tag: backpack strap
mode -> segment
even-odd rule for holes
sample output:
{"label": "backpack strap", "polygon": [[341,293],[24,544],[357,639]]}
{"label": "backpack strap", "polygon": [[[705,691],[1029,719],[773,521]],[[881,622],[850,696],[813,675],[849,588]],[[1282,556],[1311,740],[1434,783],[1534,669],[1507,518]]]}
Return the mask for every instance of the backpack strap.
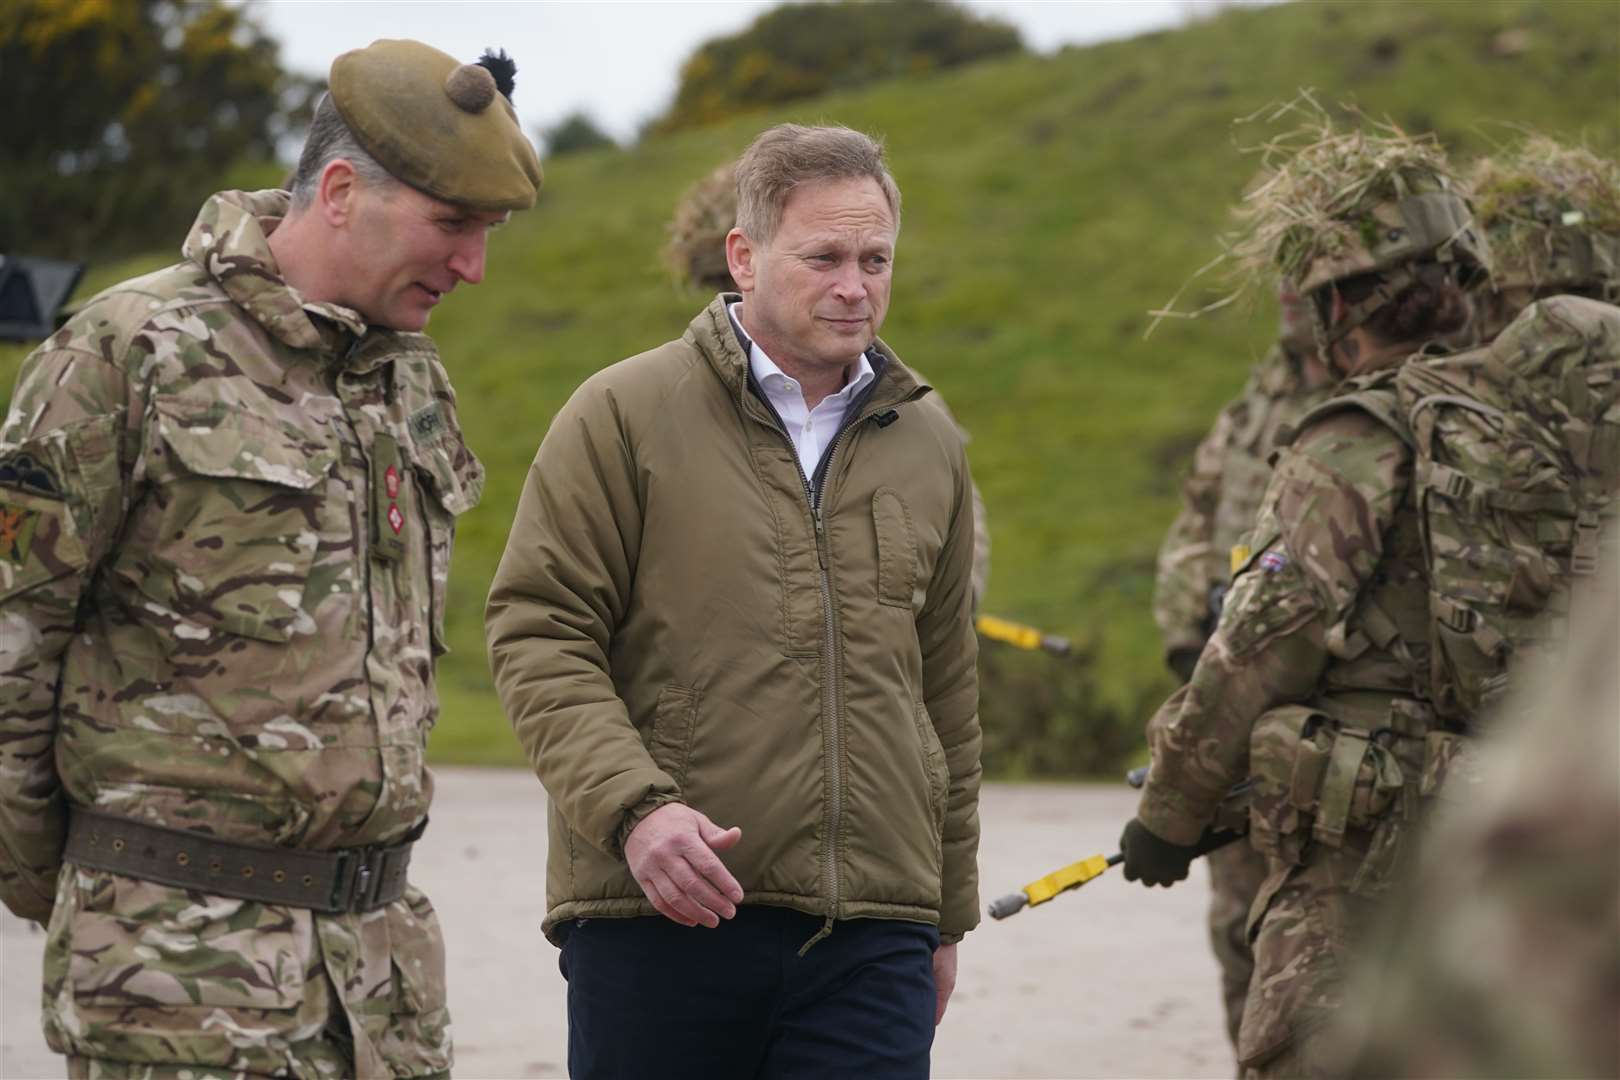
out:
{"label": "backpack strap", "polygon": [[1392,431],[1410,448],[1416,449],[1414,436],[1405,412],[1400,405],[1395,387],[1395,375],[1399,368],[1384,370],[1346,380],[1332,397],[1311,409],[1295,424],[1279,433],[1277,446],[1291,445],[1300,433],[1323,418],[1347,411],[1361,411],[1371,416]]}

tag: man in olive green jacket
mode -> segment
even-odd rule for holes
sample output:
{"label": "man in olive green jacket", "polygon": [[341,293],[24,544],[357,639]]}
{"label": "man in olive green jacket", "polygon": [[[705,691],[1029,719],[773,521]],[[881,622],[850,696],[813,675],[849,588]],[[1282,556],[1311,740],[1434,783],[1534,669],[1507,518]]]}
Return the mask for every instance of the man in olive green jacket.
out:
{"label": "man in olive green jacket", "polygon": [[781,126],[762,133],[738,165],[739,219],[727,252],[741,294],[722,294],[675,340],[591,377],[556,417],[532,467],[490,598],[487,625],[495,678],[509,717],[551,799],[546,934],[561,945],[570,987],[570,1072],[576,1076],[926,1075],[932,1033],[954,983],[956,942],[977,923],[979,734],[970,584],[973,538],[971,482],[958,431],[941,411],[918,406],[928,391],[876,336],[886,309],[900,200],[877,143],[848,129]]}

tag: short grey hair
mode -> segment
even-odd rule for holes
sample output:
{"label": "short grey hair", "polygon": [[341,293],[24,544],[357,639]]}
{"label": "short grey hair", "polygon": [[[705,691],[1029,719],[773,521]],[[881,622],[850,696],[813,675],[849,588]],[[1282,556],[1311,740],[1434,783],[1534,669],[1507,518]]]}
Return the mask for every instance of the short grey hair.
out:
{"label": "short grey hair", "polygon": [[796,186],[815,181],[870,178],[880,186],[899,230],[901,198],[899,190],[889,171],[882,143],[863,133],[841,126],[810,126],[782,124],[768,129],[754,139],[736,166],[737,207],[736,226],[756,244],[768,244],[778,228],[789,197]]}
{"label": "short grey hair", "polygon": [[366,151],[341,117],[329,92],[321,98],[316,108],[297,166],[289,183],[292,209],[304,209],[312,203],[322,172],[331,161],[341,158],[348,161],[365,184],[383,189],[401,183]]}

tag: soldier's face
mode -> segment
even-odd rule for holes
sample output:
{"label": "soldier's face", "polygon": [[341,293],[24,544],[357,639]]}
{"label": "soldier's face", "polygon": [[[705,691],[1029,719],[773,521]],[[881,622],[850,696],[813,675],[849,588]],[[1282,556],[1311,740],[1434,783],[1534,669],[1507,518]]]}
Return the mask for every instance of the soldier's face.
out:
{"label": "soldier's face", "polygon": [[812,182],[796,188],[787,199],[779,227],[768,245],[754,245],[740,233],[733,232],[732,269],[743,294],[745,326],[772,359],[822,368],[847,366],[876,339],[888,306],[897,226],[881,187],[871,178]]}
{"label": "soldier's face", "polygon": [[361,313],[369,323],[398,330],[419,331],[425,327],[435,306],[460,283],[476,284],[484,278],[488,232],[508,218],[508,212],[482,212],[441,201],[400,183],[382,189],[370,188],[358,192],[352,224],[354,253],[346,303]]}

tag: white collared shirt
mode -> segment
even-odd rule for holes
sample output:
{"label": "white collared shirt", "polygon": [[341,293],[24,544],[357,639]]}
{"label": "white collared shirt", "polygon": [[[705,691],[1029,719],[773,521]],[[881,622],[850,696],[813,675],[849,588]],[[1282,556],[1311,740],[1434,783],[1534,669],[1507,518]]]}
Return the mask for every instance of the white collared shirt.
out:
{"label": "white collared shirt", "polygon": [[[826,448],[836,436],[848,406],[875,378],[875,372],[863,352],[856,362],[853,375],[839,391],[826,397],[813,410],[807,407],[800,383],[785,373],[758,345],[750,339],[749,362],[753,375],[783,423],[796,452],[805,477],[811,478]],[[735,325],[742,326],[737,310],[742,305],[733,303],[727,309]]]}

